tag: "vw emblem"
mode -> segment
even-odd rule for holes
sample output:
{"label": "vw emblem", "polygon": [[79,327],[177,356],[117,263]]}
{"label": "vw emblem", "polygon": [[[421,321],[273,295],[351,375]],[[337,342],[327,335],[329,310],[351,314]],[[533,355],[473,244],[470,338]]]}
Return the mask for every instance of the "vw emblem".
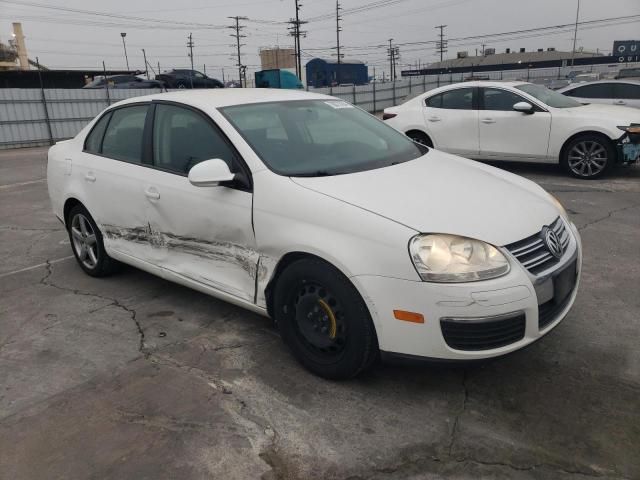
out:
{"label": "vw emblem", "polygon": [[547,227],[544,227],[543,232],[543,240],[547,248],[552,255],[556,258],[561,258],[564,252],[562,244],[557,234],[551,229]]}

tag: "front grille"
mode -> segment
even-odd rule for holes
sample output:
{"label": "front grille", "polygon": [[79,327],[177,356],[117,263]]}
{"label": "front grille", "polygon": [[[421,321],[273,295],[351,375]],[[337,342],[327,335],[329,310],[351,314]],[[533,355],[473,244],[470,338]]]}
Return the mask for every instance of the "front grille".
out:
{"label": "front grille", "polygon": [[512,316],[490,319],[460,319],[444,318],[440,320],[443,337],[448,346],[456,350],[477,351],[494,349],[514,343],[524,338],[526,323],[525,313],[516,313]]}
{"label": "front grille", "polygon": [[[555,257],[548,249],[543,239],[542,231],[531,236],[519,241],[506,246],[510,253],[515,256],[524,267],[533,274],[536,275],[553,265],[557,263],[560,259]],[[566,228],[564,223],[559,216],[548,228],[554,231],[560,240],[564,251],[566,251],[569,241],[569,233]]]}

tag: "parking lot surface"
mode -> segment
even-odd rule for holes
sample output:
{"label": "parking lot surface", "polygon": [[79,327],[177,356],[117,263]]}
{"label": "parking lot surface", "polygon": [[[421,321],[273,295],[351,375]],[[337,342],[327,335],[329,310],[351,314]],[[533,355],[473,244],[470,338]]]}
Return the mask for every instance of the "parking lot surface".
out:
{"label": "parking lot surface", "polygon": [[0,479],[72,478],[295,479],[459,479],[640,478],[640,256],[640,167],[619,169],[602,181],[575,181],[555,167],[510,165],[500,166],[534,180],[560,199],[581,231],[584,247],[582,284],[573,311],[554,331],[526,350],[490,362],[467,366],[426,365],[412,366],[382,365],[367,374],[348,382],[327,382],[304,371],[286,350],[270,320],[131,268],[103,280],[86,276],[76,264],[64,228],[51,213],[46,185],[46,149],[0,151]]}

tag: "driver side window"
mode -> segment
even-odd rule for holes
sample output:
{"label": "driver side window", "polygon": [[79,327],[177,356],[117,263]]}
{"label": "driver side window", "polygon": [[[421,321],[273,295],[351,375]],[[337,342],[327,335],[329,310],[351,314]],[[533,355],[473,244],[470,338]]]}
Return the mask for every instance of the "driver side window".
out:
{"label": "driver side window", "polygon": [[492,88],[482,88],[483,110],[502,111],[513,111],[513,107],[516,103],[525,102],[531,103],[522,97],[514,93],[505,90]]}
{"label": "driver side window", "polygon": [[235,154],[221,133],[201,114],[190,109],[168,104],[156,104],[153,132],[153,164],[158,168],[183,175],[186,175],[193,166],[203,161],[213,159],[221,159],[227,163],[231,171],[235,171]]}

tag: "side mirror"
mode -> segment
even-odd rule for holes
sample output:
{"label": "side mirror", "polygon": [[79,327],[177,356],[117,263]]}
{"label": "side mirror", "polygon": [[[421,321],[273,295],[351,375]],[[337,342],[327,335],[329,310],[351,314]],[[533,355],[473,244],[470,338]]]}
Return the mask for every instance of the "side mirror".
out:
{"label": "side mirror", "polygon": [[230,170],[226,162],[220,159],[212,159],[198,163],[189,170],[188,177],[191,184],[195,186],[202,187],[218,186],[221,183],[233,180],[236,176]]}
{"label": "side mirror", "polygon": [[523,101],[517,103],[513,105],[513,110],[516,111],[527,114],[533,114],[534,112],[534,108],[530,103]]}

